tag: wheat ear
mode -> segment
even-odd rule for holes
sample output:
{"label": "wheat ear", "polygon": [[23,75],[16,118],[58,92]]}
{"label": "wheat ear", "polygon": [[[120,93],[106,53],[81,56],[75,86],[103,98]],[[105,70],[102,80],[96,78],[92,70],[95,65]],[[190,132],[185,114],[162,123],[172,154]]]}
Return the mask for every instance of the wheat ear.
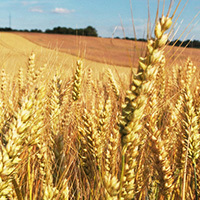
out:
{"label": "wheat ear", "polygon": [[80,92],[81,82],[82,70],[83,64],[81,60],[78,60],[77,62],[77,66],[76,71],[74,77],[74,81],[72,93],[72,98],[75,102],[76,101],[80,98]]}
{"label": "wheat ear", "polygon": [[136,159],[138,155],[138,147],[140,143],[139,134],[142,128],[141,122],[146,105],[147,101],[147,93],[151,90],[152,86],[151,78],[152,80],[157,69],[157,65],[162,64],[165,59],[163,55],[162,47],[164,47],[167,41],[168,35],[163,33],[169,29],[172,23],[172,19],[164,16],[163,16],[157,23],[155,27],[155,40],[149,40],[147,46],[147,54],[145,58],[140,58],[140,60],[137,74],[134,77],[130,89],[127,93],[125,100],[125,104],[122,109],[122,115],[120,123],[120,128],[122,144],[123,149],[122,160],[121,190],[124,190],[123,193],[120,192],[119,198],[123,197],[125,199],[131,199],[134,197],[135,181],[134,183],[135,173]]}

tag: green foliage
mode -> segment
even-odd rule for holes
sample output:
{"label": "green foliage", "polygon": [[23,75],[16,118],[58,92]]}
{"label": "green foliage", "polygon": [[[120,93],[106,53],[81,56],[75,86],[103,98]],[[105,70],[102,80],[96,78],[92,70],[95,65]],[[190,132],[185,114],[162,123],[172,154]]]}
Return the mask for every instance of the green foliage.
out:
{"label": "green foliage", "polygon": [[97,37],[98,35],[97,31],[94,27],[90,26],[89,26],[85,28],[74,29],[70,28],[63,27],[57,26],[59,27],[56,27],[52,29],[48,29],[44,32],[47,33],[51,33],[64,34],[77,35],[92,36],[93,36]]}

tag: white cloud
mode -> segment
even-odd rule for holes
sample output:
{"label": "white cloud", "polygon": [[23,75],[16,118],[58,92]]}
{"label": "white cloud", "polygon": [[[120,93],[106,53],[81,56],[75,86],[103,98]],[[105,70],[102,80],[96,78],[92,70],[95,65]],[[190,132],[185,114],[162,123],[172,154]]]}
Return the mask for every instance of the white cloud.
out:
{"label": "white cloud", "polygon": [[33,7],[35,8],[31,8],[30,11],[32,12],[43,13],[44,11],[39,7]]}
{"label": "white cloud", "polygon": [[54,8],[56,9],[52,10],[53,13],[64,14],[69,14],[74,12],[76,11],[72,9],[72,10],[67,9],[63,8]]}

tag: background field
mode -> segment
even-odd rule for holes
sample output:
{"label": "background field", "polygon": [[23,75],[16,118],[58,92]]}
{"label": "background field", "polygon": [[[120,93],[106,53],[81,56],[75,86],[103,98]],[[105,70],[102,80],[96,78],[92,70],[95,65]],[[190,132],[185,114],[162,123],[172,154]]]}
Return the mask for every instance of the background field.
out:
{"label": "background field", "polygon": [[[36,55],[36,67],[46,64],[48,69],[47,74],[49,74],[53,71],[58,70],[64,73],[74,69],[73,66],[76,65],[77,58],[78,52],[76,55],[76,56],[69,54],[71,46],[71,44],[67,50],[67,44],[65,44],[65,53],[61,47],[63,43],[62,40],[62,36],[56,36],[61,39],[57,42],[53,35],[49,35],[50,39],[43,36],[43,46],[37,45],[35,39],[31,41],[24,38],[26,35],[26,38],[30,35],[22,33],[20,34],[8,33],[0,33],[0,51],[1,57],[0,64],[2,68],[5,68],[5,71],[12,74],[17,73],[19,68],[22,67],[22,68],[27,66],[28,58],[33,51]],[[82,53],[80,57],[83,61],[85,69],[89,68],[93,69],[93,73],[99,72],[103,72],[105,68],[110,68],[119,72],[125,73],[130,72],[130,68],[118,65],[118,67],[103,63],[97,62],[96,63],[95,59],[91,60],[85,59],[87,54]],[[40,41],[42,39],[40,34],[33,34],[34,38]],[[74,40],[67,39],[72,43],[76,43],[76,37],[72,37]],[[84,50],[78,48],[78,47],[73,51],[79,52]],[[98,58],[104,60],[102,55]],[[104,54],[103,50],[100,54]],[[83,37],[79,40],[82,41]],[[88,47],[85,47],[86,51]],[[31,38],[32,33],[29,37]]]}
{"label": "background field", "polygon": [[[56,49],[62,52],[65,52],[73,55],[77,55],[81,54],[84,58],[102,63],[128,67],[131,66],[137,67],[138,61],[138,57],[144,54],[146,47],[146,42],[138,42],[126,40],[119,39],[103,38],[89,37],[83,36],[63,35],[55,34],[33,33],[19,33],[19,32],[15,34],[17,34],[41,46],[46,47],[52,49]],[[168,46],[165,51],[168,52],[166,56],[167,59],[170,64],[179,63],[177,64],[183,64],[189,56],[193,61],[195,65],[200,66],[200,49],[195,49],[187,48],[187,49],[175,47],[172,50],[172,46]],[[172,55],[175,53],[176,56]],[[175,56],[176,60],[174,62]]]}

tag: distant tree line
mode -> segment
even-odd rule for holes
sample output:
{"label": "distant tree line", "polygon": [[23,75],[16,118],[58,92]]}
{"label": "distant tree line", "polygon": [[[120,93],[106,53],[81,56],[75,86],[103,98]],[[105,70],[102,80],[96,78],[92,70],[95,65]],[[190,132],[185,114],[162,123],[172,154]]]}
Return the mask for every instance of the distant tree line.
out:
{"label": "distant tree line", "polygon": [[183,41],[179,40],[175,41],[177,40],[170,42],[169,45],[179,46],[193,48],[200,48],[200,41],[199,40],[195,40],[191,41],[190,40],[186,40],[182,42]]}
{"label": "distant tree line", "polygon": [[[63,27],[57,26],[59,27],[56,27],[52,29],[47,29],[44,31],[44,33],[59,34],[65,34],[74,35],[91,36],[98,37],[98,35],[97,31],[94,27],[90,26],[89,26],[85,28],[74,29],[72,28]],[[20,30],[8,28],[7,27],[5,28],[0,28],[0,31],[9,32],[13,31],[20,32],[32,32],[43,33],[43,32],[43,31],[39,29],[35,29],[27,30],[28,29]]]}
{"label": "distant tree line", "polygon": [[4,28],[0,28],[0,31],[3,32],[40,32],[41,34],[42,30],[38,29],[30,29],[32,30],[24,29],[19,29],[21,30],[17,29],[14,29],[6,27]]}
{"label": "distant tree line", "polygon": [[77,29],[62,27],[58,26],[59,27],[56,27],[52,29],[48,29],[44,32],[47,33],[52,33],[63,34],[78,35],[89,36],[93,36],[97,37],[98,35],[96,29],[91,26],[89,26],[85,28],[81,28]]}
{"label": "distant tree line", "polygon": [[[168,42],[168,46],[169,45],[173,46],[171,45],[178,46],[192,48],[200,48],[200,41],[198,40],[191,40],[193,41],[187,40],[183,41],[179,40],[173,40],[175,41]],[[128,37],[124,37],[126,38],[122,38],[128,40],[133,40],[146,42],[147,40],[142,38],[138,39]],[[115,38],[120,39],[119,37],[115,37]]]}

